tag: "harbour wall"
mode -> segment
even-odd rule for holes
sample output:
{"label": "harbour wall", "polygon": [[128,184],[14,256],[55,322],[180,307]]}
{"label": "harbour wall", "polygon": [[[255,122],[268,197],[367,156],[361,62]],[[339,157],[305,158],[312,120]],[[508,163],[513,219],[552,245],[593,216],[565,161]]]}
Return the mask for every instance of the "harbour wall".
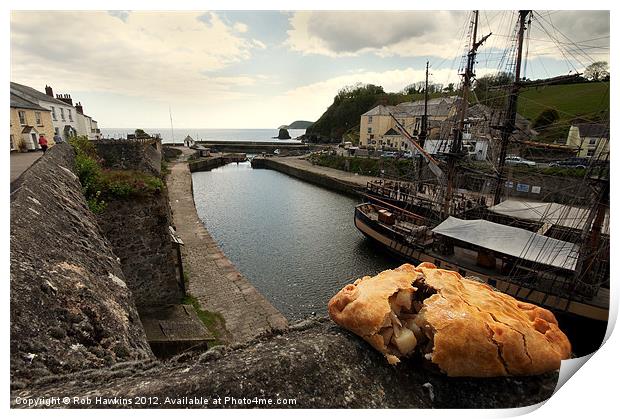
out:
{"label": "harbour wall", "polygon": [[68,144],[60,144],[53,147],[11,185],[10,286],[10,368],[12,389],[26,387],[32,381],[90,369],[111,367],[120,362],[147,362],[154,359],[141,323],[127,279],[109,241],[104,236],[81,191],[81,185],[74,171],[74,151]]}
{"label": "harbour wall", "polygon": [[189,161],[189,166],[190,172],[208,171],[221,166],[231,163],[238,162],[242,162],[247,160],[245,153],[229,153],[227,154],[223,154],[219,156],[215,156],[193,160]]}
{"label": "harbour wall", "polygon": [[270,158],[255,157],[252,161],[252,167],[259,169],[271,169],[325,188],[354,197],[359,197],[363,196],[364,189],[357,184],[333,177],[289,165],[282,161]]}
{"label": "harbour wall", "polygon": [[101,159],[104,167],[114,169],[143,171],[155,175],[159,175],[161,171],[162,147],[160,139],[129,140],[104,139],[95,141],[94,142],[97,152]]}
{"label": "harbour wall", "polygon": [[198,143],[203,146],[209,148],[213,151],[223,152],[246,153],[256,154],[265,153],[273,154],[276,149],[291,151],[298,151],[302,152],[311,150],[307,144],[292,144],[273,142],[240,142],[236,143],[230,142],[223,142],[203,141]]}
{"label": "harbour wall", "polygon": [[176,252],[170,236],[169,227],[172,223],[167,190],[165,189],[158,193],[142,196],[136,196],[129,199],[117,199],[108,201],[105,210],[96,217],[103,233],[110,243],[114,254],[118,257],[127,282],[127,286],[132,290],[136,306],[141,314],[159,306],[180,303],[184,297],[183,286],[176,269]]}

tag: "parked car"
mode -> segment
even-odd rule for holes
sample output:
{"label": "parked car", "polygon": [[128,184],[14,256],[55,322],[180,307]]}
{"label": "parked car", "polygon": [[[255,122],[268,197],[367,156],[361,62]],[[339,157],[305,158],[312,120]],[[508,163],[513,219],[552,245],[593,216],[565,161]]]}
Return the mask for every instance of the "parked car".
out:
{"label": "parked car", "polygon": [[536,162],[528,160],[518,156],[510,155],[508,156],[507,156],[505,160],[505,164],[510,165],[534,167],[536,166]]}
{"label": "parked car", "polygon": [[580,157],[572,157],[567,159],[553,162],[548,165],[551,167],[576,168],[580,169],[584,169],[590,165],[590,161],[588,158]]}
{"label": "parked car", "polygon": [[398,156],[397,152],[389,151],[385,151],[387,152],[383,152],[381,156],[387,158],[397,158]]}

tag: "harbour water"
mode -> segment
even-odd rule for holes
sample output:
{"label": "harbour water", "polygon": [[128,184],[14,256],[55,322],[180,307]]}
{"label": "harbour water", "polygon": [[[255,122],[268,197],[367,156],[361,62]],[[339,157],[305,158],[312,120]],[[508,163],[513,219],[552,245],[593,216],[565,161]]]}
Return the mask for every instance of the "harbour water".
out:
{"label": "harbour water", "polygon": [[[288,130],[291,140],[279,140],[272,138],[278,136],[279,129],[215,129],[193,128],[174,128],[174,136],[171,128],[143,128],[145,132],[152,134],[160,134],[162,138],[162,143],[181,143],[189,134],[194,140],[215,141],[229,141],[234,142],[239,141],[243,142],[252,141],[263,142],[278,141],[294,143],[299,143],[300,141],[295,139],[305,133],[306,129],[292,129]],[[128,128],[102,128],[101,131],[104,138],[126,138],[127,134],[133,133],[136,129]]]}
{"label": "harbour water", "polygon": [[299,319],[313,314],[325,315],[328,300],[346,284],[364,275],[373,275],[383,270],[396,267],[399,263],[373,247],[353,225],[353,210],[358,201],[271,170],[252,169],[248,162],[228,165],[208,172],[197,172],[192,175],[195,201],[198,215],[222,250],[243,275],[290,320]]}

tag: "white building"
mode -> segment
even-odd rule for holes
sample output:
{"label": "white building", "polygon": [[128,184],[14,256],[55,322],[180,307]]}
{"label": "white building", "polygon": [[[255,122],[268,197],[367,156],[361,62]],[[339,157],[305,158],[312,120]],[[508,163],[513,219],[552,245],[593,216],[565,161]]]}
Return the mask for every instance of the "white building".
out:
{"label": "white building", "polygon": [[605,124],[577,124],[570,127],[567,138],[566,145],[573,147],[577,152],[577,157],[590,157],[594,159],[609,160],[609,125]]}
{"label": "white building", "polygon": [[78,110],[73,106],[73,102],[70,95],[64,94],[54,96],[51,86],[45,86],[45,94],[28,86],[22,85],[11,81],[10,86],[11,93],[15,94],[40,106],[51,111],[52,121],[54,129],[54,135],[60,135],[66,142],[71,136],[82,135],[87,135],[90,139],[94,139],[94,134],[93,129],[98,130],[96,121],[89,117],[91,121],[85,120],[81,123],[78,114]]}
{"label": "white building", "polygon": [[78,135],[82,136],[87,136],[89,140],[97,140],[101,139],[101,134],[96,121],[89,116],[84,113],[82,104],[79,101],[75,106],[77,118],[77,131]]}

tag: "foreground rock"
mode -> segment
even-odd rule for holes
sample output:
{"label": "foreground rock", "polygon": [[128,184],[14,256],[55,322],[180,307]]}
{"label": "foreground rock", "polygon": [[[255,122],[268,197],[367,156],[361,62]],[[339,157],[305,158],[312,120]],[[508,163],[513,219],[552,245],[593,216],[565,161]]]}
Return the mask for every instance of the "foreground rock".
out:
{"label": "foreground rock", "polygon": [[[206,352],[187,353],[166,364],[137,362],[61,377],[42,379],[27,390],[13,391],[12,404],[16,408],[15,397],[65,397],[90,398],[93,403],[84,407],[108,407],[94,402],[98,396],[131,400],[132,404],[117,407],[252,407],[256,405],[223,404],[226,397],[238,399],[268,398],[295,399],[296,403],[285,407],[310,408],[504,408],[532,405],[550,397],[557,382],[557,372],[531,377],[482,379],[450,378],[414,360],[405,360],[396,367],[389,366],[381,355],[360,339],[326,320],[322,319],[293,325],[289,331],[281,334],[263,336],[243,345],[230,347],[216,347]],[[135,405],[136,398],[142,396],[159,404]],[[213,398],[221,397],[221,405],[213,405]]]}

